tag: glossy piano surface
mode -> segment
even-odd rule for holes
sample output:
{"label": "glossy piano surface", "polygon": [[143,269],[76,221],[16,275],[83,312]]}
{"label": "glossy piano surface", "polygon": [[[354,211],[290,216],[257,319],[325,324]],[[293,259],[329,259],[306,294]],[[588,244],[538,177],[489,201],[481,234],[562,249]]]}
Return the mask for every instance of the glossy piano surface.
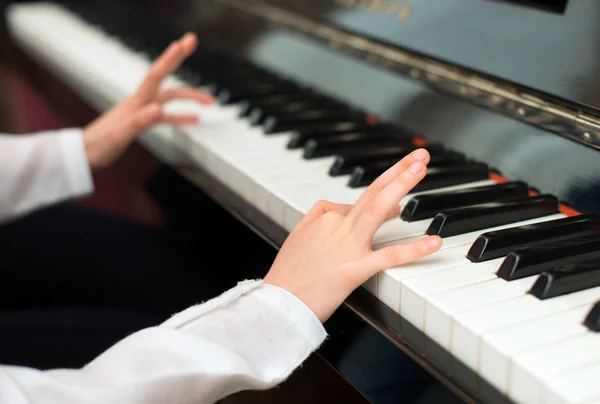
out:
{"label": "glossy piano surface", "polygon": [[[527,110],[527,104],[514,108],[527,122],[462,99],[454,92],[446,92],[415,79],[388,68],[385,62],[362,52],[359,58],[335,47],[336,43],[323,40],[317,33],[298,32],[286,18],[309,15],[340,24],[371,37],[380,37],[385,33],[396,49],[431,55],[440,60],[452,61],[451,65],[479,69],[478,74],[495,74],[517,88],[516,93],[530,89],[559,107],[577,105],[590,116],[598,113],[600,89],[600,55],[594,51],[592,42],[600,29],[600,3],[590,0],[569,1],[564,12],[548,11],[533,7],[498,1],[474,0],[443,1],[429,0],[404,2],[413,6],[410,16],[404,21],[375,13],[361,1],[338,3],[334,1],[267,1],[278,7],[265,9],[262,1],[222,0],[195,2],[183,1],[161,17],[186,29],[196,30],[207,43],[247,58],[259,65],[318,89],[389,122],[399,123],[434,141],[459,151],[470,158],[486,163],[510,180],[522,180],[544,193],[556,195],[561,201],[582,212],[600,211],[600,160],[597,153],[598,137],[592,130],[574,135],[567,123],[554,121],[548,123],[546,117]],[[273,14],[273,10],[295,10],[302,14]],[[556,130],[537,127],[535,123],[546,124]],[[512,109],[510,100],[501,103]]]}
{"label": "glossy piano surface", "polygon": [[600,60],[597,55],[600,38],[600,3],[594,0],[556,1],[548,0],[528,1],[460,0],[419,0],[405,1],[383,0],[370,1],[354,0],[333,0],[300,2],[281,0],[264,0],[269,3],[318,19],[363,37],[369,37],[396,47],[404,48],[482,73],[518,84],[561,99],[561,102],[573,102],[597,111],[600,107]]}

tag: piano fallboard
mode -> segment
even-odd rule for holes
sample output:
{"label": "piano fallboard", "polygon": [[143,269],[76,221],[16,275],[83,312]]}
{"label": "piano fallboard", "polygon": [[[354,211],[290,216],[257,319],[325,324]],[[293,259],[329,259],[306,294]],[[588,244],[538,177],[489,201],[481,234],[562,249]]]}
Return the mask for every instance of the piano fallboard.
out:
{"label": "piano fallboard", "polygon": [[[568,2],[564,12],[555,12],[558,2],[541,0],[528,2],[522,7],[506,1],[482,0],[462,0],[455,2],[457,13],[468,8],[475,21],[488,21],[500,14],[507,24],[519,19],[540,27],[538,35],[528,35],[527,45],[511,47],[511,29],[487,42],[459,20],[449,19],[447,24],[462,35],[456,36],[439,34],[439,38],[474,47],[471,63],[457,61],[458,56],[445,58],[437,52],[439,44],[431,44],[432,50],[418,47],[419,42],[406,42],[417,35],[405,36],[408,25],[412,19],[392,24],[396,31],[385,41],[379,41],[385,30],[365,4],[370,1],[353,1],[352,13],[366,20],[361,29],[325,19],[333,10],[349,8],[332,0],[306,2],[225,0],[196,2],[188,0],[176,0],[165,6],[156,5],[151,14],[152,18],[175,28],[165,35],[173,37],[184,30],[195,30],[207,45],[227,51],[303,84],[308,85],[386,121],[399,123],[432,141],[438,141],[492,167],[506,178],[525,181],[535,189],[555,195],[567,205],[581,212],[597,212],[600,208],[597,183],[600,162],[594,149],[600,147],[600,138],[595,131],[600,125],[600,105],[577,97],[585,90],[594,98],[597,75],[578,73],[572,69],[581,68],[582,56],[565,66],[556,63],[579,49],[566,39],[546,45],[548,30],[561,31],[593,32],[595,20],[578,18],[583,14],[596,15],[600,6],[592,1]],[[411,19],[419,6],[419,24],[424,24],[440,12],[435,6],[436,0],[413,2]],[[533,68],[528,61],[520,61],[518,55],[526,55],[528,47],[540,48],[546,54],[545,65]],[[130,8],[130,13],[147,12],[148,5],[142,0],[123,2],[107,0],[104,7]],[[443,81],[445,68],[448,75],[467,76],[484,79],[484,84],[475,81],[461,86]],[[535,73],[523,74],[524,65],[544,73],[535,75],[538,80],[543,80],[549,68],[558,70],[547,86],[528,79]],[[481,64],[496,61],[515,61],[510,73],[486,69]],[[551,90],[550,83],[557,85],[575,81],[580,84],[562,92]],[[350,42],[357,41],[352,49],[328,38],[338,35]],[[388,60],[370,49],[381,45],[391,51]],[[470,94],[484,85],[493,86],[492,95]],[[594,63],[600,64],[590,55],[586,71],[594,71]],[[483,53],[485,45],[493,46],[495,58]],[[462,37],[470,37],[479,44],[461,41]],[[421,68],[420,72],[407,68],[414,63]],[[499,99],[496,106],[490,105],[490,97]],[[306,32],[307,28],[318,28],[322,31]],[[538,107],[544,109],[550,116],[539,113]],[[377,1],[381,6],[395,2]],[[390,60],[395,58],[401,61],[393,65]]]}

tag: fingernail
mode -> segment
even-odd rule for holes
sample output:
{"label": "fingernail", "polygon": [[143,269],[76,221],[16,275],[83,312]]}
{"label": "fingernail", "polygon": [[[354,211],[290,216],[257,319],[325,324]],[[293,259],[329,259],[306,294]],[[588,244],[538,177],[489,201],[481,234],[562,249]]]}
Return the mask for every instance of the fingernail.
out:
{"label": "fingernail", "polygon": [[442,243],[442,239],[438,236],[433,236],[429,238],[427,242],[430,247],[435,248],[440,247]]}
{"label": "fingernail", "polygon": [[413,156],[415,159],[423,161],[424,160],[428,157],[428,152],[424,149],[418,149],[413,152]]}
{"label": "fingernail", "polygon": [[408,170],[412,173],[414,174],[418,174],[419,173],[425,169],[425,165],[421,162],[420,161],[416,161],[410,166]]}

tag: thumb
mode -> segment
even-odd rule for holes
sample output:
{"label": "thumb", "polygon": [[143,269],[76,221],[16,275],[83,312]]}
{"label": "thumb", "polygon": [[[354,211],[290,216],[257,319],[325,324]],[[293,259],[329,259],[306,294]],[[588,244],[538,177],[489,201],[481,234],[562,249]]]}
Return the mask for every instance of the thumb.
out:
{"label": "thumb", "polygon": [[374,251],[367,255],[362,268],[367,272],[365,275],[367,279],[379,272],[391,268],[400,266],[438,251],[442,245],[442,239],[438,236],[429,236],[422,239],[409,243],[395,245],[387,247]]}

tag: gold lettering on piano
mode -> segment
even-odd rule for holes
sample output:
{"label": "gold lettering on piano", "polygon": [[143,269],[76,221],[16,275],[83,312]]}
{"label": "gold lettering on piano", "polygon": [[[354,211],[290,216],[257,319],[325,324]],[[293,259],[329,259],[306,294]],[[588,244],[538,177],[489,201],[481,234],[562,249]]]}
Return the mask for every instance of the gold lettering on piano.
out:
{"label": "gold lettering on piano", "polygon": [[388,7],[389,0],[371,0],[371,2],[369,8],[371,11],[379,13],[384,13]]}
{"label": "gold lettering on piano", "polygon": [[411,15],[412,11],[412,7],[410,4],[406,4],[401,10],[398,16],[398,17],[401,21],[405,21],[409,19]]}
{"label": "gold lettering on piano", "polygon": [[410,0],[334,0],[335,4],[350,8],[358,8],[390,17],[395,18],[401,21],[406,21],[412,16],[412,5],[409,4]]}
{"label": "gold lettering on piano", "polygon": [[403,1],[393,1],[389,8],[388,6],[387,14],[392,16],[397,15],[401,12],[405,5]]}

